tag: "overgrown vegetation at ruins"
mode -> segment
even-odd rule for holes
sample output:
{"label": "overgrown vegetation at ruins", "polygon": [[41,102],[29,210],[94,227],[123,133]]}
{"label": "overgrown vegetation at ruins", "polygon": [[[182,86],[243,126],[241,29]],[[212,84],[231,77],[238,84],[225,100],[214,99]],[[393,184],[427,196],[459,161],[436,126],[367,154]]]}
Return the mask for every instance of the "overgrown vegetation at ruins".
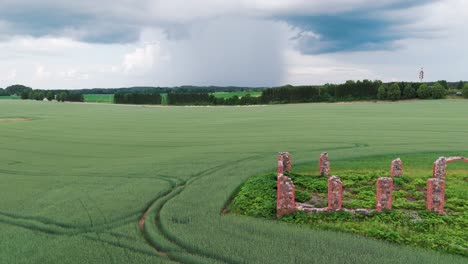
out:
{"label": "overgrown vegetation at ruins", "polygon": [[[468,256],[468,201],[468,168],[467,164],[449,164],[446,182],[446,204],[445,209],[448,215],[441,215],[426,211],[426,192],[427,179],[431,177],[432,168],[429,164],[437,157],[437,153],[404,155],[404,162],[405,172],[403,176],[394,177],[393,210],[380,213],[375,212],[367,215],[338,212],[307,213],[300,211],[293,214],[282,216],[281,221],[309,226],[315,228],[355,233],[396,243],[406,244]],[[339,175],[343,183],[343,207],[350,209],[375,209],[376,197],[376,180],[380,177],[388,175],[388,170],[381,170],[390,164],[382,162],[385,158],[390,162],[392,156],[354,160],[338,161],[332,166],[333,175]],[[252,177],[243,185],[233,202],[232,209],[233,213],[271,219],[276,217],[276,174],[270,174]],[[319,176],[315,166],[300,166],[289,175],[296,187],[296,202],[307,203],[319,208],[327,207],[327,178]],[[352,164],[352,168],[346,167]]]}

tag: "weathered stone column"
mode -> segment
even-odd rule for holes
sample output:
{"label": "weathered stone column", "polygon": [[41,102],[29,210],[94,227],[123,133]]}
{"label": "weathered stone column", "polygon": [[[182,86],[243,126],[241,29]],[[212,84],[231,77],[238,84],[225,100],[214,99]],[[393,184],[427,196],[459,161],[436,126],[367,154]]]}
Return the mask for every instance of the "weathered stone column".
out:
{"label": "weathered stone column", "polygon": [[426,209],[441,214],[445,213],[444,212],[445,190],[445,181],[442,179],[436,178],[432,178],[428,180],[427,187],[427,194]]}
{"label": "weathered stone column", "polygon": [[397,177],[402,176],[403,172],[403,164],[400,158],[396,158],[398,159],[393,160],[391,164],[391,177]]}
{"label": "weathered stone column", "polygon": [[319,162],[319,175],[329,177],[330,175],[330,164],[328,154],[325,152],[321,154]]}
{"label": "weathered stone column", "polygon": [[446,174],[446,169],[447,161],[445,157],[440,157],[434,162],[433,169],[433,178],[437,178],[443,180],[445,180]]}
{"label": "weathered stone column", "polygon": [[339,177],[337,176],[333,176],[328,179],[328,210],[331,211],[338,211],[342,209],[342,194],[343,192],[342,183]]}
{"label": "weathered stone column", "polygon": [[295,212],[297,210],[295,202],[295,186],[290,178],[281,174],[278,174],[277,181],[277,217]]}
{"label": "weathered stone column", "polygon": [[280,174],[284,174],[285,171],[289,173],[291,172],[291,157],[289,152],[279,152],[278,157],[278,168],[277,173]]}
{"label": "weathered stone column", "polygon": [[392,202],[393,182],[393,178],[387,177],[380,177],[382,178],[378,178],[377,182],[376,201],[376,209],[379,213],[380,212],[384,209],[391,210],[392,208]]}

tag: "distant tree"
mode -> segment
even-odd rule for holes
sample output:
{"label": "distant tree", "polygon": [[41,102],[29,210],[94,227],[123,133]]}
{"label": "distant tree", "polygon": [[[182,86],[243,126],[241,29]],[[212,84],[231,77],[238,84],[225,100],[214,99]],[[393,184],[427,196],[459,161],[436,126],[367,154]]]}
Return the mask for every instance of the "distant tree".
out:
{"label": "distant tree", "polygon": [[443,88],[447,90],[448,88],[448,84],[446,80],[439,80],[437,83],[441,85]]}
{"label": "distant tree", "polygon": [[379,100],[383,100],[387,99],[387,93],[385,85],[382,84],[378,89],[377,93],[377,97]]}
{"label": "distant tree", "polygon": [[410,83],[407,83],[403,90],[403,98],[406,99],[412,99],[416,97],[416,91]]}
{"label": "distant tree", "polygon": [[445,97],[447,93],[447,91],[443,86],[443,85],[438,82],[432,88],[432,98],[435,99],[441,99]]}
{"label": "distant tree", "polygon": [[456,89],[461,90],[464,88],[464,82],[463,81],[459,81],[457,84]]}
{"label": "distant tree", "polygon": [[27,91],[23,91],[21,94],[21,99],[26,100],[24,99],[29,99],[29,94],[31,93]]}
{"label": "distant tree", "polygon": [[28,91],[26,92],[32,91],[32,88],[22,85],[17,84],[5,88],[5,91],[10,95],[21,95],[23,92]]}
{"label": "distant tree", "polygon": [[67,97],[67,93],[65,92],[60,92],[57,96],[57,101],[62,102],[64,102],[65,101]]}
{"label": "distant tree", "polygon": [[4,96],[8,95],[6,91],[2,88],[0,88],[0,96]]}
{"label": "distant tree", "polygon": [[48,91],[46,95],[46,98],[50,101],[52,101],[53,100],[55,96],[53,92],[52,91]]}
{"label": "distant tree", "polygon": [[400,99],[401,97],[401,90],[399,85],[397,84],[399,83],[394,83],[388,88],[387,93],[387,99],[394,101],[396,101]]}
{"label": "distant tree", "polygon": [[462,91],[462,95],[463,97],[468,99],[468,83],[466,83],[465,82],[464,87]]}
{"label": "distant tree", "polygon": [[33,96],[34,98],[33,99],[40,101],[44,99],[46,94],[45,93],[44,91],[36,90],[33,91],[34,96]]}
{"label": "distant tree", "polygon": [[427,84],[421,84],[417,91],[417,94],[420,99],[427,99],[431,97],[431,91]]}

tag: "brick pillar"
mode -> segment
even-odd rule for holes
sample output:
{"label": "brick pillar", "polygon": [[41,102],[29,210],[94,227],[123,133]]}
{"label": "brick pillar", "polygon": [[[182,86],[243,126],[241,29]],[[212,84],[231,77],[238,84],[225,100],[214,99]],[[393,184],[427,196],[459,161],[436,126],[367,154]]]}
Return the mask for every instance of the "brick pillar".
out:
{"label": "brick pillar", "polygon": [[295,202],[295,188],[292,180],[288,177],[278,173],[277,182],[277,217],[295,212],[297,210]]}
{"label": "brick pillar", "polygon": [[430,211],[433,211],[437,213],[442,214],[444,213],[445,189],[445,181],[441,179],[437,178],[432,178],[428,180],[427,187],[427,194],[426,209]]}
{"label": "brick pillar", "polygon": [[342,183],[339,177],[337,176],[333,176],[328,179],[328,210],[331,211],[338,211],[342,209],[342,194],[343,190],[342,187]]}
{"label": "brick pillar", "polygon": [[325,152],[321,154],[319,162],[319,175],[329,177],[330,175],[330,164],[328,154]]}
{"label": "brick pillar", "polygon": [[278,168],[277,173],[280,174],[284,174],[285,171],[289,173],[291,172],[291,157],[289,152],[279,152],[278,157]]}
{"label": "brick pillar", "polygon": [[378,178],[377,182],[376,201],[376,209],[379,213],[380,212],[384,209],[391,210],[392,208],[392,202],[393,182],[393,178],[387,177],[380,177],[382,178]]}
{"label": "brick pillar", "polygon": [[433,178],[437,178],[443,180],[445,180],[446,174],[446,169],[447,161],[445,157],[440,157],[434,162],[433,169]]}
{"label": "brick pillar", "polygon": [[397,177],[402,176],[403,172],[403,164],[400,158],[396,158],[398,159],[393,160],[391,164],[391,177]]}

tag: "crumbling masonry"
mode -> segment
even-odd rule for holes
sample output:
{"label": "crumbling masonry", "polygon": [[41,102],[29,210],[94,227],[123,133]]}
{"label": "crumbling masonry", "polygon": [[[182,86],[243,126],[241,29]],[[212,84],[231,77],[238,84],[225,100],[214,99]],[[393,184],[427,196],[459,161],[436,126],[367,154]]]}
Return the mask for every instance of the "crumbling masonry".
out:
{"label": "crumbling masonry", "polygon": [[437,178],[433,178],[428,180],[426,202],[426,209],[430,211],[433,211],[437,213],[442,214],[444,213],[445,189],[445,181],[441,179]]}
{"label": "crumbling masonry", "polygon": [[392,209],[392,204],[393,182],[393,178],[387,177],[382,177],[377,180],[376,206],[376,210],[380,213],[383,209],[390,210]]}
{"label": "crumbling masonry", "polygon": [[328,156],[329,155],[325,152],[321,154],[319,161],[319,175],[329,177],[330,175],[330,164]]}
{"label": "crumbling masonry", "polygon": [[454,157],[440,157],[434,162],[433,167],[433,178],[428,180],[427,184],[426,205],[426,209],[432,211],[442,214],[444,213],[445,192],[445,188],[446,168],[447,164],[456,161],[461,161],[468,162],[468,158],[458,156]]}
{"label": "crumbling masonry", "polygon": [[343,190],[342,183],[339,177],[337,176],[333,176],[328,179],[328,210],[331,211],[338,211],[342,209],[342,202]]}
{"label": "crumbling masonry", "polygon": [[289,152],[280,152],[278,155],[277,183],[277,215],[279,216],[292,213],[296,211],[295,196],[295,188],[293,183],[291,179],[283,174],[285,171],[289,173],[291,170],[291,160]]}
{"label": "crumbling masonry", "polygon": [[290,153],[288,152],[279,152],[278,157],[278,168],[277,173],[280,174],[284,174],[285,171],[289,173],[291,172],[291,160]]}
{"label": "crumbling masonry", "polygon": [[[277,195],[277,217],[287,214],[292,213],[298,210],[314,213],[329,211],[346,211],[352,213],[368,214],[374,211],[380,212],[384,210],[392,210],[392,198],[394,185],[393,177],[397,177],[403,175],[403,166],[402,162],[399,158],[392,161],[391,166],[391,177],[382,177],[377,180],[376,201],[376,209],[350,209],[342,208],[343,190],[342,182],[338,176],[329,177],[330,166],[328,154],[324,152],[320,155],[319,170],[320,176],[328,176],[328,206],[325,208],[317,208],[313,205],[295,202],[295,188],[291,179],[283,174],[286,172],[291,172],[291,160],[289,152],[280,152],[278,156]],[[445,189],[446,165],[451,162],[456,161],[461,161],[468,162],[468,158],[462,157],[441,157],[434,162],[433,171],[433,178],[428,180],[426,202],[426,209],[432,211],[442,214],[444,213]]]}
{"label": "crumbling masonry", "polygon": [[391,177],[398,177],[403,175],[403,164],[400,158],[396,158],[398,159],[393,160],[391,164]]}

